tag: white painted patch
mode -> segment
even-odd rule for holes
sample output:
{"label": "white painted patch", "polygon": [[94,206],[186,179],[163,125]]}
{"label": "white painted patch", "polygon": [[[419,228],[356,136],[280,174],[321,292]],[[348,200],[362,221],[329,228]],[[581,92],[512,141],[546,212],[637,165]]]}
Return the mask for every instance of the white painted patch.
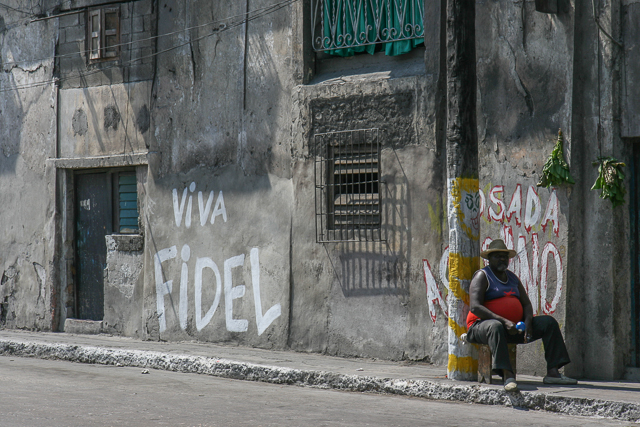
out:
{"label": "white painted patch", "polygon": [[227,220],[227,214],[224,202],[223,194],[221,190],[217,199],[213,213],[212,212],[210,223],[214,224],[216,215],[217,216],[222,215],[223,219],[223,220],[226,224]]}
{"label": "white painted patch", "polygon": [[182,195],[182,199],[180,203],[178,203],[178,196],[177,189],[173,189],[173,204],[174,216],[176,227],[180,227],[184,211],[184,208],[188,190],[185,186]]}
{"label": "white painted patch", "polygon": [[203,195],[201,191],[198,192],[198,203],[200,219],[201,226],[205,225],[207,221],[209,213],[210,212],[214,197],[214,191],[212,190],[209,195],[206,204],[203,209]]}
{"label": "white painted patch", "polygon": [[552,230],[557,237],[559,234],[559,222],[558,218],[559,208],[559,204],[555,188],[551,193],[541,224],[542,230],[545,231],[547,225],[550,220],[552,223]]}
{"label": "white painted patch", "polygon": [[537,193],[534,186],[530,186],[528,190],[525,214],[525,228],[529,234],[531,231],[533,226],[537,223],[540,218],[541,214],[541,203]]}
{"label": "white painted patch", "polygon": [[266,313],[262,314],[262,307],[260,291],[260,276],[259,253],[258,248],[252,248],[250,252],[252,278],[252,282],[254,298],[256,318],[256,322],[258,331],[258,335],[261,335],[275,319],[281,315],[281,308],[280,304],[276,304],[269,309]]}
{"label": "white painted patch", "polygon": [[225,317],[227,330],[231,332],[246,332],[248,328],[248,320],[244,319],[235,319],[233,316],[233,300],[235,299],[242,298],[245,294],[245,286],[241,285],[233,286],[232,273],[232,268],[243,266],[245,256],[242,254],[225,260],[224,265],[224,281],[225,303]]}
{"label": "white painted patch", "polygon": [[[204,258],[198,258],[196,262],[195,279],[195,315],[196,327],[199,332],[201,330],[210,323],[220,302],[222,290],[222,282],[219,270],[214,261],[206,257]],[[216,291],[213,303],[208,310],[206,314],[202,317],[202,290],[203,270],[206,268],[211,269],[215,277]]]}
{"label": "white painted patch", "polygon": [[427,291],[427,298],[430,316],[433,323],[435,324],[437,316],[436,306],[439,305],[445,316],[448,317],[447,307],[436,281],[432,273],[428,260],[424,259],[423,262],[424,278]]}
{"label": "white painted patch", "polygon": [[[541,261],[541,275],[540,280],[541,284],[540,289],[540,296],[541,304],[543,304],[542,310],[544,314],[550,314],[554,313],[562,293],[563,287],[562,261],[557,247],[553,243],[548,242],[543,249]],[[556,265],[556,292],[551,302],[548,301],[547,297],[548,285],[547,281],[548,275],[548,258],[551,254]]]}
{"label": "white painted patch", "polygon": [[512,196],[510,204],[505,217],[509,223],[513,217],[517,225],[520,226],[521,224],[522,197],[521,185],[517,184],[516,188]]}
{"label": "white painted patch", "polygon": [[491,220],[500,222],[504,220],[505,214],[505,205],[500,196],[504,191],[504,186],[500,185],[492,188],[490,192],[490,200],[498,207],[498,211],[496,212],[493,207],[489,207],[489,217]]}
{"label": "white painted patch", "polygon": [[154,258],[154,268],[156,283],[157,309],[156,307],[159,322],[159,331],[163,333],[166,329],[166,322],[164,298],[167,295],[171,294],[173,281],[169,280],[165,282],[163,278],[162,263],[177,256],[177,249],[175,245],[169,248],[163,249],[157,252]]}

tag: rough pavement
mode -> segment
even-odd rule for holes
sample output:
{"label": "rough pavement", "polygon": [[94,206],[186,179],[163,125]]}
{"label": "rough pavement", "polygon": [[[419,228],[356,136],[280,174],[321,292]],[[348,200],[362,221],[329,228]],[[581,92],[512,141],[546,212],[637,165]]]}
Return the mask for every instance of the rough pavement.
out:
{"label": "rough pavement", "polygon": [[561,387],[544,385],[541,377],[518,375],[519,393],[506,393],[501,386],[447,380],[445,367],[421,363],[395,362],[361,359],[349,359],[312,354],[236,347],[194,342],[154,342],[104,335],[81,335],[0,330],[0,355],[62,360],[75,362],[125,366],[203,374],[235,379],[312,387],[336,389],[346,391],[396,394],[438,400],[445,400],[481,404],[510,406],[534,410],[543,410],[570,415],[600,417],[636,423],[640,423],[640,382],[628,382],[580,381],[578,385]]}

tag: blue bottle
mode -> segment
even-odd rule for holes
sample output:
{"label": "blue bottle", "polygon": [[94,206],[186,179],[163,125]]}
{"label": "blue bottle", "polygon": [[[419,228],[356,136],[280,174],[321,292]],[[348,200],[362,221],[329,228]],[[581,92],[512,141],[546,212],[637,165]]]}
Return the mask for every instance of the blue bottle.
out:
{"label": "blue bottle", "polygon": [[521,321],[516,324],[516,329],[520,331],[525,331],[526,327],[525,323]]}

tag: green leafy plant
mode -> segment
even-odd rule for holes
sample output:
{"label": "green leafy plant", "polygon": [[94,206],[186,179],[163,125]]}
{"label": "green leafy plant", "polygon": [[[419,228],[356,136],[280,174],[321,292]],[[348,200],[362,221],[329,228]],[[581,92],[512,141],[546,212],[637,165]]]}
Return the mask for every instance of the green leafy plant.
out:
{"label": "green leafy plant", "polygon": [[575,182],[571,176],[569,171],[569,167],[564,158],[563,151],[563,143],[564,141],[561,129],[558,132],[558,139],[551,154],[547,160],[543,168],[542,175],[537,185],[537,186],[544,187],[556,186],[564,183],[575,184]]}
{"label": "green leafy plant", "polygon": [[612,157],[598,157],[597,161],[593,162],[593,166],[598,166],[598,177],[590,190],[601,190],[600,197],[604,199],[609,198],[614,208],[624,203],[624,197],[626,193],[626,189],[624,185],[624,174],[622,169],[626,164]]}

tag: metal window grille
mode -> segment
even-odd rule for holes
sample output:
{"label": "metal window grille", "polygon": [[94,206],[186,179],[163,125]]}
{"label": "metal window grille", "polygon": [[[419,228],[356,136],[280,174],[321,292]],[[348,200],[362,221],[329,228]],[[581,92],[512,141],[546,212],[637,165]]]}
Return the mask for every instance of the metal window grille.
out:
{"label": "metal window grille", "polygon": [[423,23],[424,7],[424,0],[312,0],[311,27],[313,48],[317,51],[323,51],[362,46],[420,38],[424,37],[424,27]]}
{"label": "metal window grille", "polygon": [[314,176],[315,180],[315,209],[317,242],[372,241],[383,241],[382,226],[380,167],[380,147],[377,129],[356,130],[316,134],[314,138],[315,152]]}

